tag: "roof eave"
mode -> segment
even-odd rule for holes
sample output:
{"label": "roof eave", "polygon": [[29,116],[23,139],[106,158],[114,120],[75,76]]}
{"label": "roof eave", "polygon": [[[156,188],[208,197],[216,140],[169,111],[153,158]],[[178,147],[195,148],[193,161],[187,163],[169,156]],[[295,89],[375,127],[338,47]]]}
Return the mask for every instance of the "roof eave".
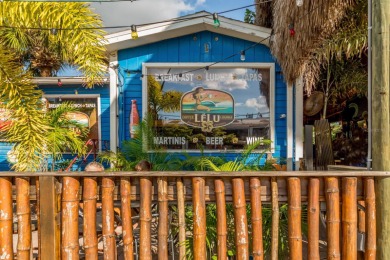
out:
{"label": "roof eave", "polygon": [[219,19],[221,24],[220,27],[216,28],[214,26],[212,17],[202,17],[194,19],[178,22],[169,22],[158,25],[141,27],[140,26],[138,34],[139,38],[136,40],[131,40],[131,31],[129,30],[112,34],[106,36],[107,44],[107,50],[110,52],[144,45],[164,40],[200,32],[205,30],[254,42],[260,42],[265,45],[269,46],[268,38],[271,36],[271,29],[266,28],[230,19],[224,18]]}

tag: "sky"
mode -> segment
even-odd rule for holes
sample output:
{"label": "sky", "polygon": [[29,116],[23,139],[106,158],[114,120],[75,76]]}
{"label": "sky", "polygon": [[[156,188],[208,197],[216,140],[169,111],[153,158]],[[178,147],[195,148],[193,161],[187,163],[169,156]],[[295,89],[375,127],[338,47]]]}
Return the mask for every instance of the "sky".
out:
{"label": "sky", "polygon": [[[111,26],[140,24],[156,22],[202,11],[207,11],[212,13],[217,12],[216,13],[254,4],[254,0],[243,0],[239,1],[231,0],[135,0],[137,1],[109,2],[92,3],[91,5],[92,9],[101,16],[104,24],[104,26]],[[223,16],[239,20],[243,20],[245,12],[245,8],[243,9],[223,14]],[[247,9],[254,10],[254,6]]]}

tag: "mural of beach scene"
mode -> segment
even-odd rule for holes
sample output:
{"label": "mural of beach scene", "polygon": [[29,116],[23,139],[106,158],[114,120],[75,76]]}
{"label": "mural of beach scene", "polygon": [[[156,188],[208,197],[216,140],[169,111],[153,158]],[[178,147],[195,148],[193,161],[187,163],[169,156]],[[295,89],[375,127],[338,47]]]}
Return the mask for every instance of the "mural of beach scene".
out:
{"label": "mural of beach scene", "polygon": [[[205,147],[212,149],[239,149],[244,147],[247,136],[260,135],[265,139],[269,139],[270,115],[269,98],[270,72],[269,68],[260,69],[256,68],[211,68],[207,70],[194,71],[187,74],[182,72],[193,70],[195,68],[148,68],[147,73],[153,76],[154,81],[159,85],[159,91],[166,94],[173,93],[181,93],[181,98],[174,100],[181,103],[166,109],[159,109],[155,119],[155,126],[158,136],[185,136],[187,141],[185,147],[176,145],[168,145],[164,148],[173,149],[197,149],[200,139],[206,136],[223,136],[225,141],[222,147]],[[234,111],[234,120],[227,125],[215,129],[207,134],[199,127],[188,126],[181,119],[181,114],[230,114]],[[202,90],[197,96],[193,95],[200,89]],[[159,107],[155,103],[152,107]],[[198,139],[198,143],[191,142]],[[152,100],[148,99],[149,105]],[[153,110],[149,107],[149,112]]]}

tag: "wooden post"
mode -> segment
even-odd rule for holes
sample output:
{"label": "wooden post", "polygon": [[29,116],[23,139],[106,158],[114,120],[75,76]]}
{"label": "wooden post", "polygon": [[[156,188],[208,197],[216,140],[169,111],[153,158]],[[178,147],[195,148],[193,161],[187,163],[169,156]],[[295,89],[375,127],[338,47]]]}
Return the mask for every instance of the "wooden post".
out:
{"label": "wooden post", "polygon": [[158,207],[159,211],[158,226],[158,260],[168,260],[168,233],[169,227],[168,220],[168,185],[166,177],[158,177]]}
{"label": "wooden post", "polygon": [[347,260],[357,260],[357,193],[357,177],[343,177],[342,182],[343,186],[342,191],[343,194],[342,199],[342,220],[343,238],[342,259]]}
{"label": "wooden post", "polygon": [[217,225],[217,255],[218,259],[227,259],[227,236],[226,209],[225,188],[224,181],[218,178],[214,180],[215,191],[216,201]]}
{"label": "wooden post", "polygon": [[[79,194],[80,182],[78,177],[64,177],[62,187],[62,197],[61,214],[62,218],[61,243],[62,244],[61,251],[61,258],[65,260],[72,259],[79,260],[79,242],[78,221],[79,198]],[[43,218],[43,211],[42,214],[42,225],[44,225]],[[44,234],[42,230],[42,241],[44,238]],[[43,191],[43,183],[41,189]]]}
{"label": "wooden post", "polygon": [[123,245],[123,252],[125,260],[134,260],[133,237],[132,217],[131,210],[131,185],[129,177],[121,177],[121,185],[120,189],[121,195],[121,205],[122,223]]}
{"label": "wooden post", "polygon": [[325,191],[326,200],[327,216],[326,220],[327,228],[327,238],[328,248],[327,252],[328,258],[333,260],[340,259],[340,206],[339,185],[338,178],[334,177],[325,177],[325,187],[326,193]]}
{"label": "wooden post", "polygon": [[[83,194],[83,245],[85,253],[85,260],[93,260],[98,259],[98,242],[96,230],[96,220],[97,192],[97,177],[84,177]],[[91,172],[98,171],[104,171],[104,167],[100,164],[96,162],[91,162],[85,167],[85,171]]]}
{"label": "wooden post", "polygon": [[[253,251],[252,255],[254,260],[263,260],[264,256],[263,245],[262,222],[262,215],[261,192],[261,184],[260,179],[256,177],[250,178],[251,210],[252,233],[252,237],[253,245],[252,244]],[[225,259],[226,258],[220,258]]]}
{"label": "wooden post", "polygon": [[[358,214],[357,218],[358,222],[357,226],[358,234],[365,234],[365,210],[361,209],[360,207],[361,207],[365,208],[365,204],[364,200],[358,200],[358,202],[357,202],[359,206],[358,209]],[[364,258],[364,252],[359,250],[359,248],[360,250],[359,243],[358,244],[357,251],[358,249],[357,255],[357,259],[359,260],[363,260]]]}
{"label": "wooden post", "polygon": [[320,211],[319,196],[319,189],[320,185],[319,178],[310,178],[309,183],[308,192],[309,194],[307,211],[308,219],[308,259],[315,260],[320,260],[319,247],[319,215]]}
{"label": "wooden post", "polygon": [[15,183],[16,181],[16,200],[17,206],[16,211],[18,223],[18,232],[17,255],[18,260],[30,259],[31,249],[31,226],[30,193],[30,184],[29,182],[30,178],[17,177]]}
{"label": "wooden post", "polygon": [[6,259],[13,259],[13,218],[12,187],[11,178],[7,177],[0,177],[0,188],[1,186],[0,193],[0,254]]}
{"label": "wooden post", "polygon": [[38,253],[37,260],[41,260],[41,253],[42,255],[41,248],[41,239],[40,216],[41,215],[40,208],[40,187],[39,176],[35,177],[36,195],[36,207],[37,225],[38,244]]}
{"label": "wooden post", "polygon": [[[147,260],[152,260],[151,245],[151,219],[152,217],[151,212],[152,190],[152,183],[150,177],[141,177],[140,180],[140,241],[140,249],[139,253],[140,259]],[[151,169],[151,165],[146,161],[142,161],[136,165],[136,171],[147,171]]]}
{"label": "wooden post", "polygon": [[376,260],[376,214],[375,195],[375,191],[374,178],[365,178],[364,181],[365,205],[365,219],[366,229],[365,227],[366,235],[365,256],[365,260]]}
{"label": "wooden post", "polygon": [[205,194],[205,179],[200,177],[192,177],[193,214],[193,240],[194,260],[202,260],[206,259],[206,217]]}
{"label": "wooden post", "polygon": [[296,177],[288,178],[288,223],[289,245],[289,251],[290,259],[298,260],[302,258],[302,241],[301,218],[301,190],[300,179]]}
{"label": "wooden post", "polygon": [[[390,104],[390,39],[389,35],[390,15],[390,0],[379,0],[373,1],[372,10],[372,91],[372,159],[373,157],[372,168],[375,171],[390,171],[390,162],[389,158],[390,152],[390,114],[389,110]],[[378,177],[375,186],[376,191],[377,231],[377,260],[389,259],[390,251],[390,177]]]}
{"label": "wooden post", "polygon": [[235,235],[236,255],[239,260],[249,259],[249,251],[248,230],[246,210],[245,191],[244,182],[242,178],[232,178],[232,187],[233,201],[235,224]]}
{"label": "wooden post", "polygon": [[114,224],[114,206],[113,202],[115,185],[113,177],[102,177],[102,215],[103,243],[104,259],[109,260],[116,259],[116,246]]}
{"label": "wooden post", "polygon": [[176,180],[177,194],[178,214],[178,218],[179,238],[179,245],[178,243],[179,249],[179,259],[184,260],[186,260],[186,253],[185,242],[186,238],[185,221],[185,204],[184,191],[184,187],[182,178],[177,178]]}
{"label": "wooden post", "polygon": [[40,219],[39,223],[38,228],[40,235],[39,243],[39,247],[41,254],[41,259],[60,259],[60,253],[61,247],[60,234],[59,211],[60,209],[58,200],[61,199],[59,193],[61,192],[57,192],[56,185],[56,178],[51,176],[39,176],[39,205]]}
{"label": "wooden post", "polygon": [[271,180],[271,196],[272,202],[271,200],[272,206],[272,227],[271,248],[271,259],[274,260],[278,260],[278,252],[279,232],[279,211],[278,190],[277,178],[272,176]]}

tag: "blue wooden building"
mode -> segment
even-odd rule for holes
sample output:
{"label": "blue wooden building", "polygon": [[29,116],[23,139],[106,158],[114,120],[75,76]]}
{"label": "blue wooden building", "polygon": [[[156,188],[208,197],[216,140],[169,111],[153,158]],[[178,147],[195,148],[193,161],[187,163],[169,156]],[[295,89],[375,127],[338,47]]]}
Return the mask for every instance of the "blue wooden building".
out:
{"label": "blue wooden building", "polygon": [[[137,27],[138,39],[132,39],[131,30],[107,35],[110,63],[111,115],[118,115],[111,117],[111,150],[121,146],[121,141],[130,139],[130,117],[132,100],[136,101],[139,113],[143,116],[148,115],[154,117],[156,132],[155,145],[173,151],[184,151],[197,154],[201,145],[204,152],[234,157],[245,145],[261,138],[272,140],[272,156],[288,160],[290,169],[293,163],[294,144],[302,140],[301,136],[295,141],[294,123],[293,88],[286,85],[281,69],[272,55],[269,49],[272,30],[219,16],[220,26],[215,26],[212,13],[202,12],[187,16],[179,21],[163,23],[156,25]],[[219,128],[204,131],[201,120],[202,111],[190,111],[197,101],[203,105],[212,104],[211,110],[204,113],[228,118],[220,113],[222,104],[229,105],[226,101],[217,99],[224,92],[233,97],[234,120],[227,122],[219,122],[210,128]],[[163,99],[169,103],[176,104],[179,99],[169,93],[181,93],[180,106],[168,108],[161,104],[153,104],[156,84],[161,88]],[[206,100],[196,100],[194,92],[201,87],[205,92]],[[157,107],[158,113],[152,107]],[[300,153],[297,158],[302,157]]]}
{"label": "blue wooden building", "polygon": [[[117,151],[121,146],[123,141],[131,139],[131,131],[136,125],[131,123],[132,102],[136,105],[141,120],[147,116],[152,119],[156,135],[153,141],[153,147],[158,147],[173,152],[184,152],[194,154],[204,153],[234,158],[246,145],[262,139],[270,139],[272,143],[269,156],[286,160],[290,170],[302,155],[302,96],[298,89],[286,84],[280,67],[270,52],[271,30],[224,17],[219,17],[220,26],[215,26],[212,13],[202,12],[183,17],[179,20],[137,27],[138,39],[133,39],[131,30],[111,34],[106,36],[110,61],[109,74],[106,84],[89,89],[82,88],[82,78],[40,78],[36,81],[52,106],[68,100],[78,105],[94,124],[91,138],[98,140],[98,149]],[[3,142],[0,146],[0,171],[9,169],[7,154],[11,147]],[[149,145],[146,149],[154,150]],[[58,86],[58,79],[62,84]]]}

